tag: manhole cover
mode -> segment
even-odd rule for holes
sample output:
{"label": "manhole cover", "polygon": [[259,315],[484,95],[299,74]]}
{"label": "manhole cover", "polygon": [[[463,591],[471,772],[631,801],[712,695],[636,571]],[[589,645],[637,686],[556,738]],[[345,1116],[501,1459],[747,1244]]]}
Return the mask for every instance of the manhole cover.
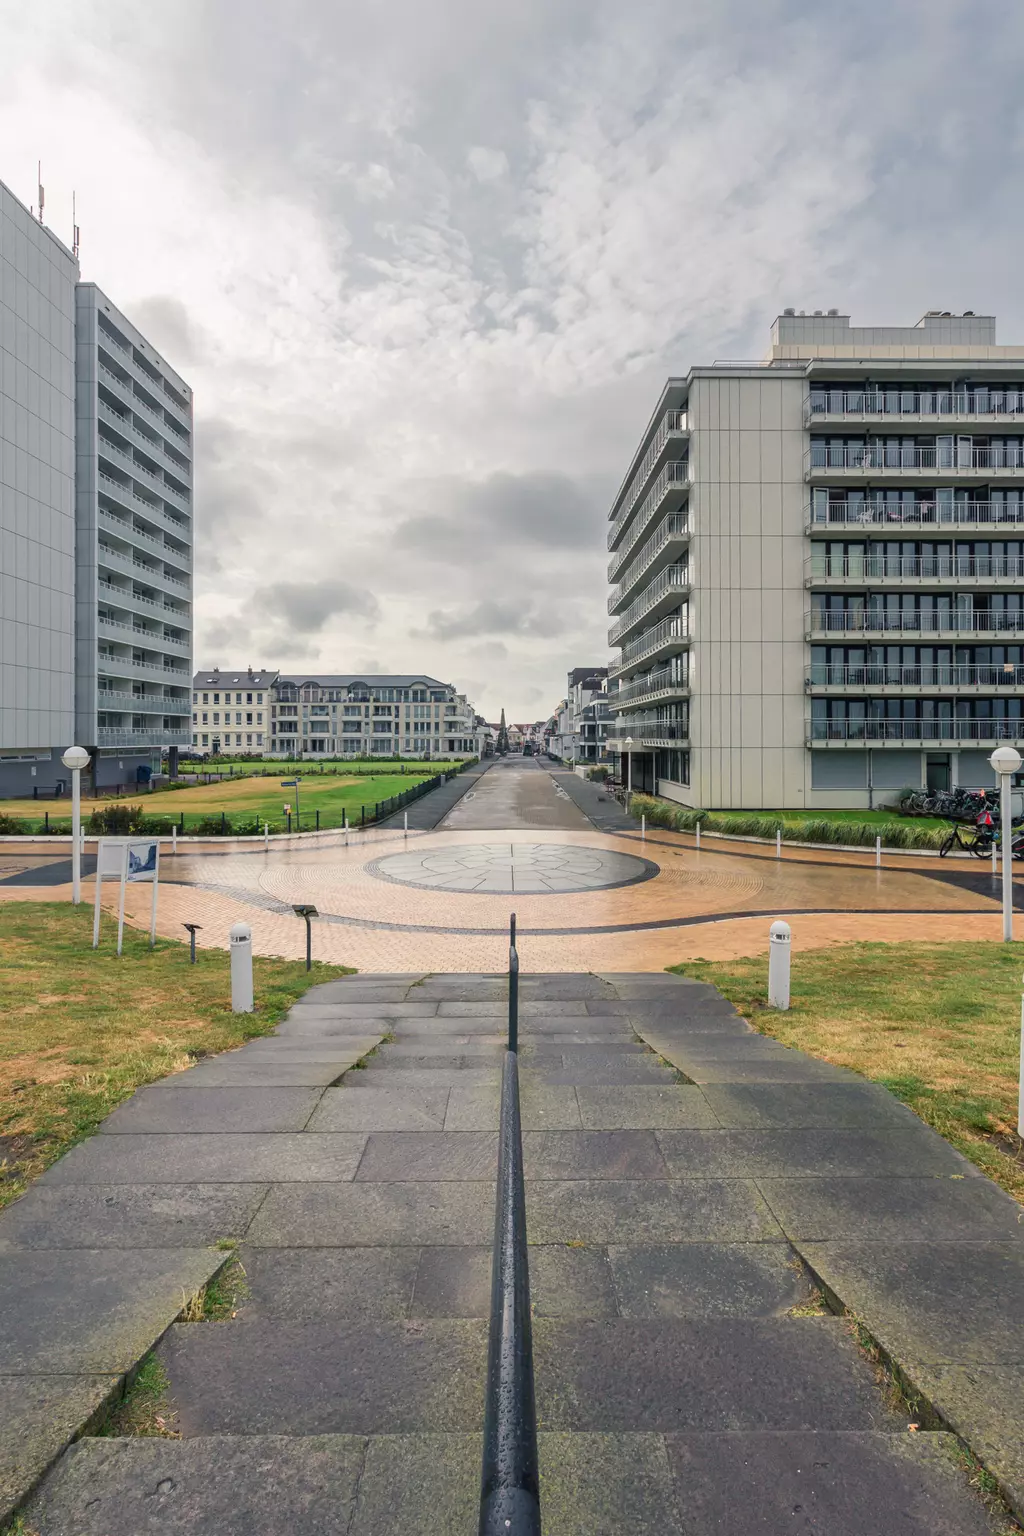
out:
{"label": "manhole cover", "polygon": [[643,858],[605,850],[556,844],[486,843],[450,847],[433,851],[398,853],[367,863],[366,872],[381,879],[424,888],[471,893],[559,894],[604,889],[644,881],[659,873],[659,866]]}

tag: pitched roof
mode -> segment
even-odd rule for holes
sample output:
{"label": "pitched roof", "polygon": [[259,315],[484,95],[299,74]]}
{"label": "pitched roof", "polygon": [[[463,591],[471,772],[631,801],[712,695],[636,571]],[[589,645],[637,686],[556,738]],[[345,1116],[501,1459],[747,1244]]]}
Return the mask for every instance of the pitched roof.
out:
{"label": "pitched roof", "polygon": [[265,669],[258,671],[250,669],[233,668],[222,669],[216,668],[211,671],[199,671],[194,674],[192,688],[246,687],[268,688],[279,676],[278,669]]}

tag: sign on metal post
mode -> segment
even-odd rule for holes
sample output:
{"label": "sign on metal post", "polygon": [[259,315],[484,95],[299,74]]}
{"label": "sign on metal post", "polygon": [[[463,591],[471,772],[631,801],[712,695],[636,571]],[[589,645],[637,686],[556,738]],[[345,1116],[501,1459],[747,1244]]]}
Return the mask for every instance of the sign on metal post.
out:
{"label": "sign on metal post", "polygon": [[159,871],[159,839],[149,838],[129,838],[102,838],[98,839],[93,936],[93,949],[99,946],[99,936],[102,884],[104,877],[118,879],[120,883],[118,919],[117,955],[122,954],[126,883],[151,882],[153,886],[150,927],[150,945],[155,946]]}

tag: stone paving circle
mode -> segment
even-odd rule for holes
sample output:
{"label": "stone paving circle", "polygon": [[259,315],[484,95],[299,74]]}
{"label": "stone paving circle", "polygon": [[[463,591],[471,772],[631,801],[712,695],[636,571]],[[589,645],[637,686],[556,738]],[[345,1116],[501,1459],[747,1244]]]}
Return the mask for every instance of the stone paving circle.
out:
{"label": "stone paving circle", "polygon": [[364,866],[370,875],[399,884],[456,892],[560,894],[612,888],[640,882],[659,874],[659,866],[649,860],[610,850],[567,845],[496,842],[473,844],[423,852],[404,852],[376,859]]}

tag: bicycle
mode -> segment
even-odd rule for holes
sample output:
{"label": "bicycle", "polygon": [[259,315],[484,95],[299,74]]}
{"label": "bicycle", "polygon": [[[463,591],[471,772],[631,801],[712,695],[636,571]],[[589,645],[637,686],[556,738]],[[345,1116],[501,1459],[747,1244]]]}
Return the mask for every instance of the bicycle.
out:
{"label": "bicycle", "polygon": [[996,834],[993,828],[985,827],[977,827],[967,828],[956,825],[939,848],[940,857],[946,857],[955,846],[980,858],[989,857]]}

